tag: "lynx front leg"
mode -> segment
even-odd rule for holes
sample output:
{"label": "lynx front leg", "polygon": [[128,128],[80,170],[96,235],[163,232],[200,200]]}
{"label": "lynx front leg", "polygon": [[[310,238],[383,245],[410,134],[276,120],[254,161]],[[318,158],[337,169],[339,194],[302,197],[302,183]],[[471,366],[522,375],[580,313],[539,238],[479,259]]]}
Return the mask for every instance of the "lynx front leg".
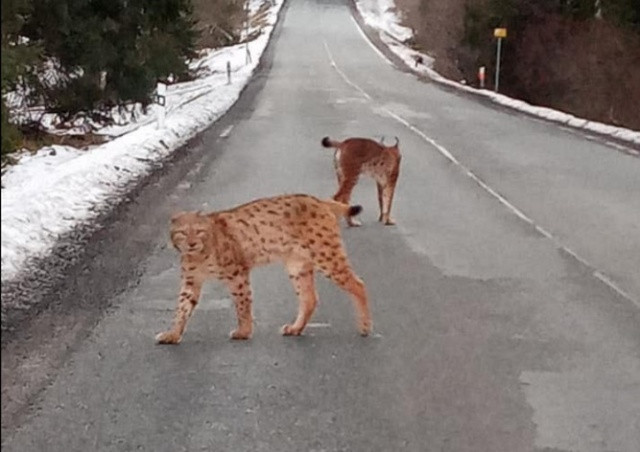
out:
{"label": "lynx front leg", "polygon": [[378,221],[382,222],[383,220],[383,210],[384,212],[383,205],[383,186],[380,182],[376,182],[377,186],[378,201],[380,213]]}
{"label": "lynx front leg", "polygon": [[177,344],[180,342],[188,321],[199,300],[202,286],[202,282],[192,276],[187,276],[183,275],[180,294],[177,308],[173,325],[171,329],[165,332],[160,333],[155,337],[158,344]]}
{"label": "lynx front leg", "polygon": [[299,299],[299,309],[297,317],[293,324],[287,324],[282,327],[282,335],[292,335],[296,336],[300,335],[314,312],[317,302],[317,294],[314,285],[314,274],[313,265],[310,263],[301,264],[296,262],[287,264],[290,279]]}
{"label": "lynx front leg", "polygon": [[381,215],[381,221],[386,225],[396,225],[395,220],[392,219],[390,215],[391,208],[395,189],[395,182],[387,184],[382,191],[382,199],[383,209]]}
{"label": "lynx front leg", "polygon": [[229,291],[233,297],[236,313],[238,327],[230,333],[230,338],[237,340],[245,340],[251,337],[253,327],[252,306],[252,296],[248,272],[240,272],[227,280],[227,284]]}

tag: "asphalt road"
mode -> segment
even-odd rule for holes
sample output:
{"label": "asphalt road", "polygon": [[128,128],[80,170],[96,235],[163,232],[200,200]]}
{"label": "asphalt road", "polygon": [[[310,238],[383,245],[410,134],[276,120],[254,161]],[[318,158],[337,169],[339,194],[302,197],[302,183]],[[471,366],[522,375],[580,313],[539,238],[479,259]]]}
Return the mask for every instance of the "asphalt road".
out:
{"label": "asphalt road", "polygon": [[[362,37],[345,2],[334,0],[291,1],[266,55],[263,69],[231,113],[208,131],[130,205],[92,245],[93,251],[70,277],[63,301],[26,327],[29,333],[2,350],[2,451],[319,451],[638,452],[640,437],[640,160],[597,139],[502,109],[419,80],[387,63]],[[227,335],[235,324],[230,302],[221,284],[208,285],[180,346],[155,346],[153,337],[170,324],[178,288],[178,261],[168,244],[167,219],[172,209],[221,209],[259,197],[290,191],[330,196],[335,189],[331,152],[319,146],[324,135],[339,138],[353,135],[399,137],[404,158],[393,211],[398,227],[377,225],[375,184],[364,179],[354,192],[354,201],[364,206],[362,228],[344,230],[343,236],[355,270],[366,282],[371,299],[375,333],[366,339],[357,335],[350,299],[323,278],[318,278],[319,306],[304,337],[280,337],[279,327],[294,318],[297,302],[284,270],[276,265],[253,272],[255,331],[251,342],[231,342]]]}

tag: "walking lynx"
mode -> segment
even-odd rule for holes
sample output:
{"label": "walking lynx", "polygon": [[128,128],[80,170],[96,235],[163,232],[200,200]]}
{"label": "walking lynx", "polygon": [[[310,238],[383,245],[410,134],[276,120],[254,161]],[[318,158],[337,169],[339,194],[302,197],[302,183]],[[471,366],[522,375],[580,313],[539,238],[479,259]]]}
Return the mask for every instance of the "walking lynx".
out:
{"label": "walking lynx", "polygon": [[249,274],[253,267],[276,261],[283,261],[299,300],[299,309],[295,321],[282,327],[283,335],[300,335],[314,312],[318,298],[314,285],[314,271],[319,270],[341,288],[350,294],[358,314],[358,330],[363,335],[368,335],[372,326],[365,286],[351,268],[341,239],[338,218],[356,216],[361,210],[361,206],[351,206],[331,200],[324,201],[311,196],[298,194],[259,199],[229,210],[205,214],[198,212],[183,212],[172,217],[170,230],[172,243],[181,255],[181,288],[175,319],[171,329],[156,336],[157,342],[165,344],[176,344],[180,342],[188,320],[199,300],[203,281],[216,277],[225,283],[234,300],[238,326],[231,334],[231,339],[249,339],[253,329],[252,302]]}
{"label": "walking lynx", "polygon": [[[400,141],[396,138],[395,146],[385,146],[370,139],[364,138],[350,138],[341,142],[325,137],[322,141],[323,147],[335,148],[334,159],[334,164],[339,186],[338,190],[333,197],[334,200],[348,204],[353,189],[358,181],[360,174],[364,174],[373,178],[377,184],[378,198],[380,213],[379,220],[387,225],[392,225],[396,222],[391,218],[390,213],[395,189],[399,174],[401,156],[398,145]],[[357,220],[347,217],[347,221],[350,226],[359,226],[360,224]]]}

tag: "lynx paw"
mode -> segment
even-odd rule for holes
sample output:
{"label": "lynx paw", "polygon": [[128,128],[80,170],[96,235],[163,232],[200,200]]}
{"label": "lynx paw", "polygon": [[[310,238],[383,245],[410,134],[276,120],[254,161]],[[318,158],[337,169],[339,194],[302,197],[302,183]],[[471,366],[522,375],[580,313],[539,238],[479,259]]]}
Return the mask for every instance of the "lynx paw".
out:
{"label": "lynx paw", "polygon": [[168,331],[157,334],[155,338],[157,344],[172,344],[176,345],[180,343],[181,339],[181,336],[173,331]]}
{"label": "lynx paw", "polygon": [[293,325],[287,324],[281,328],[282,335],[287,336],[297,336],[301,335],[302,331],[302,328],[295,328]]}
{"label": "lynx paw", "polygon": [[390,218],[389,218],[383,223],[388,226],[390,225],[394,225],[396,224],[395,220],[394,220]]}
{"label": "lynx paw", "polygon": [[250,339],[252,333],[243,331],[237,329],[230,332],[230,339],[235,340],[246,340]]}
{"label": "lynx paw", "polygon": [[369,335],[371,333],[372,329],[372,324],[371,320],[367,319],[360,322],[358,326],[358,330],[361,336],[365,337]]}

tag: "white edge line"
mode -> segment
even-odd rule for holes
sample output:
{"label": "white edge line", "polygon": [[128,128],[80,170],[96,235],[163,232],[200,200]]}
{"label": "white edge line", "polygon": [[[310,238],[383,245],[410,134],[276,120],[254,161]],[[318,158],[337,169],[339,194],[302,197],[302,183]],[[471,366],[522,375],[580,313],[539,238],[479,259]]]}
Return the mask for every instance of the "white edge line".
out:
{"label": "white edge line", "polygon": [[221,138],[227,138],[230,134],[234,127],[234,125],[230,125],[222,131],[222,133],[218,136]]}
{"label": "white edge line", "polygon": [[636,307],[640,308],[640,302],[631,297],[627,292],[622,289],[606,275],[598,270],[593,271],[593,276],[597,278],[619,294],[620,296],[629,300],[633,302],[636,306]]}
{"label": "white edge line", "polygon": [[371,96],[367,93],[360,87],[354,83],[350,81],[346,75],[339,69],[331,53],[326,40],[323,40],[324,46],[330,60],[331,65],[336,71],[342,77],[344,81],[362,94],[366,99],[371,100]]}
{"label": "white edge line", "polygon": [[360,26],[355,18],[354,19],[353,15],[350,16],[356,27],[356,28],[364,39],[369,45],[385,62],[393,67],[395,67],[394,63],[390,59],[384,55],[381,50],[376,47],[366,35]]}
{"label": "white edge line", "polygon": [[[538,225],[529,217],[481,179],[454,157],[445,147],[441,145],[403,118],[385,107],[382,109],[391,117],[412,131],[434,147],[438,152],[461,169],[466,175],[477,183],[480,187],[497,200],[516,216],[528,224],[534,226],[535,230],[543,236],[551,241],[557,248],[562,250],[574,258],[578,262],[592,270],[592,275],[622,297],[628,300],[638,308],[640,308],[640,302],[622,289],[606,275],[575,252],[561,243],[555,236],[542,227]],[[348,84],[358,91],[368,99],[372,101],[372,97],[356,84],[353,82],[342,72],[333,59],[327,43],[324,40],[324,45],[330,60],[333,67],[344,80]]]}

